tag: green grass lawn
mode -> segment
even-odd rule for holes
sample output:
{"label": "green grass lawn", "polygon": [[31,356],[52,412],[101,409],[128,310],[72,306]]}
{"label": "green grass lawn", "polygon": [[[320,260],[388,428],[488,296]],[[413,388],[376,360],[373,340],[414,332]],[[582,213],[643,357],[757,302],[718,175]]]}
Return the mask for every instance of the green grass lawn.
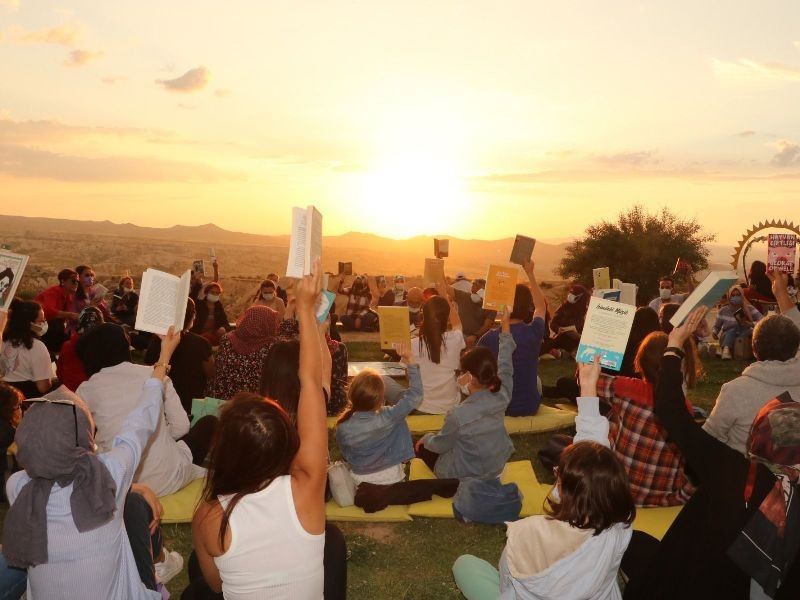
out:
{"label": "green grass lawn", "polygon": [[[348,570],[348,597],[354,599],[425,599],[460,598],[451,573],[451,565],[460,554],[470,553],[496,564],[504,545],[505,533],[502,527],[471,524],[464,525],[452,520],[418,518],[411,522],[366,524],[338,523],[344,534],[351,554]],[[690,401],[707,410],[711,409],[721,384],[738,376],[746,363],[736,361],[724,362],[708,359],[706,363],[706,374],[696,389],[690,392]],[[553,482],[552,474],[543,468],[535,455],[551,434],[516,435],[512,437],[516,450],[511,460],[531,459],[538,478],[544,482]],[[169,549],[179,551],[186,560],[192,549],[190,525],[166,525],[164,531],[165,543]],[[558,377],[575,375],[575,363],[570,361],[548,361],[540,364],[540,377],[545,385],[552,385]],[[376,342],[348,342],[351,361],[381,360],[381,353]],[[186,569],[167,586],[177,598],[187,584]],[[331,456],[338,457],[339,453],[331,437]]]}

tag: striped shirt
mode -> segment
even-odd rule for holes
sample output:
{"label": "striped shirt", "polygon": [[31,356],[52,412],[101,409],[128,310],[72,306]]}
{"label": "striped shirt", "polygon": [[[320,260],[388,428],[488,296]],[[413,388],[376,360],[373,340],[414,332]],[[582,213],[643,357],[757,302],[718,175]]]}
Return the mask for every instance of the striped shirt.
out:
{"label": "striped shirt", "polygon": [[[47,506],[48,563],[29,568],[27,595],[29,599],[72,600],[77,598],[115,600],[161,600],[161,593],[146,589],[140,579],[123,522],[124,503],[143,450],[159,421],[163,386],[157,379],[149,379],[145,382],[139,405],[128,417],[113,442],[111,451],[97,455],[110,473],[116,485],[116,510],[110,522],[96,529],[82,533],[78,531],[73,520],[70,504],[72,483],[62,489],[57,483],[53,485]],[[13,504],[21,490],[31,479],[24,470],[11,475],[6,487],[9,502]]]}

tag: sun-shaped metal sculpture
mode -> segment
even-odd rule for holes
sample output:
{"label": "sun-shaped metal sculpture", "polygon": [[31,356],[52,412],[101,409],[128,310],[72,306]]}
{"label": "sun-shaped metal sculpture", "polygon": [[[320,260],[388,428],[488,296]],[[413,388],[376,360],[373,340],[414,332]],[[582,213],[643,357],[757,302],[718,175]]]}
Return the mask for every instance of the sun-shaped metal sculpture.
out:
{"label": "sun-shaped metal sculpture", "polygon": [[738,269],[741,257],[741,266],[744,273],[747,273],[745,261],[748,252],[753,243],[766,240],[767,238],[762,236],[754,239],[755,234],[766,229],[782,229],[790,231],[800,236],[800,227],[789,221],[771,220],[772,221],[760,222],[749,229],[742,237],[738,244],[732,257],[731,265],[734,270]]}

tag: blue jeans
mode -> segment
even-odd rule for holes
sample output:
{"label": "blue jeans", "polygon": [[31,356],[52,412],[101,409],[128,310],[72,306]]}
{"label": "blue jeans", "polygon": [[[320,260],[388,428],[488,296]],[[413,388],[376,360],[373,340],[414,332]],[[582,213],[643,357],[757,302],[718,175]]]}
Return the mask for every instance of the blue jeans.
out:
{"label": "blue jeans", "polygon": [[500,579],[498,570],[488,562],[471,555],[462,555],[455,562],[452,568],[456,585],[467,600],[496,600],[500,595]]}
{"label": "blue jeans", "polygon": [[750,338],[753,333],[753,326],[749,325],[744,326],[736,325],[736,326],[725,331],[721,338],[721,346],[733,349],[737,338]]}
{"label": "blue jeans", "polygon": [[27,586],[27,571],[23,569],[19,569],[8,566],[3,555],[0,553],[0,600],[18,600],[25,593]]}

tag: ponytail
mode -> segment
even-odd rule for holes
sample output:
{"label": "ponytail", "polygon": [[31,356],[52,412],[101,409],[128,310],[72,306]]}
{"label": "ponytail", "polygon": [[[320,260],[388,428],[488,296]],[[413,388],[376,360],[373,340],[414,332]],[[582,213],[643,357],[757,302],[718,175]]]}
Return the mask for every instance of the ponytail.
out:
{"label": "ponytail", "polygon": [[498,393],[503,385],[498,375],[497,363],[490,350],[484,347],[475,347],[461,354],[460,365],[462,371],[468,371],[479,384],[493,393]]}

